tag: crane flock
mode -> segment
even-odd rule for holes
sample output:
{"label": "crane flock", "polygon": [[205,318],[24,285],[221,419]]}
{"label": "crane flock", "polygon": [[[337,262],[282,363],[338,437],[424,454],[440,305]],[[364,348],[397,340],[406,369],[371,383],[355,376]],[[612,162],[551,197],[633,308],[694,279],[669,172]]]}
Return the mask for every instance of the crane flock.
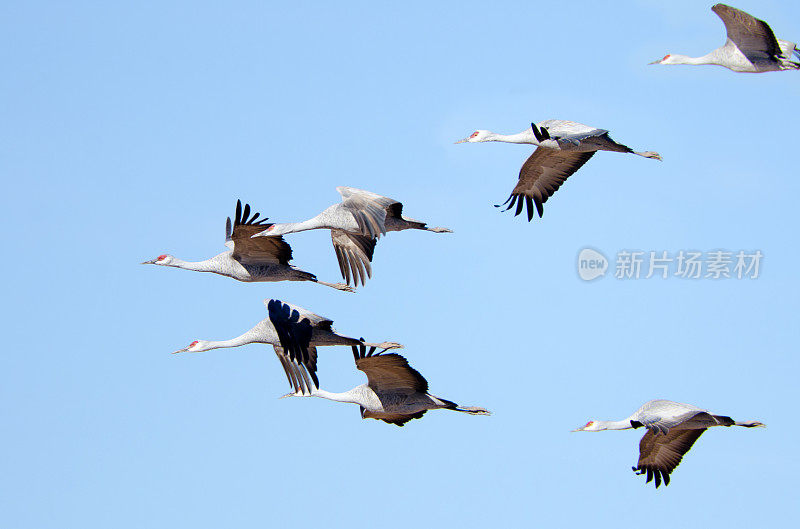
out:
{"label": "crane flock", "polygon": [[[234,220],[226,219],[226,251],[204,261],[187,262],[166,253],[143,263],[218,274],[244,282],[308,281],[351,293],[371,277],[374,251],[377,240],[391,231],[418,230],[447,234],[452,231],[403,216],[403,203],[369,191],[343,186],[336,188],[343,200],[303,222],[269,223],[256,212],[251,216],[251,206],[237,201]],[[446,409],[473,415],[491,415],[482,407],[463,406],[429,393],[427,380],[401,355],[387,351],[403,347],[399,343],[387,341],[374,343],[334,332],[332,320],[286,302],[266,299],[267,317],[238,337],[220,341],[196,340],[174,353],[194,353],[255,343],[273,347],[292,390],[283,397],[315,397],[359,405],[362,419],[370,418],[401,426],[431,410]],[[541,219],[545,202],[598,151],[626,153],[661,161],[661,155],[653,151],[636,151],[610,138],[609,131],[571,121],[551,119],[535,123],[518,134],[504,135],[478,129],[459,143],[501,142],[534,145],[535,149],[522,166],[516,186],[502,206],[518,215],[525,209],[529,223],[536,212]],[[714,426],[764,427],[760,421],[737,421],[694,406],[666,400],[650,400],[631,415],[619,421],[592,420],[576,430],[589,432],[645,428],[634,471],[657,487],[670,484],[670,475],[703,432]],[[776,38],[767,23],[730,6],[718,4],[711,8],[725,23],[728,39],[723,46],[699,58],[672,54],[650,64],[717,64],[738,72],[762,72],[800,69],[800,52],[794,43]],[[292,250],[283,236],[314,229],[330,230],[332,242],[344,284],[319,281],[315,275],[291,265]],[[317,348],[323,346],[348,346],[352,350],[356,369],[365,373],[368,382],[340,394],[321,390],[317,368]]]}
{"label": "crane flock", "polygon": [[655,479],[655,487],[658,488],[663,480],[665,485],[669,485],[671,472],[678,466],[684,456],[704,431],[714,426],[766,427],[763,423],[756,421],[736,421],[726,416],[712,415],[706,410],[691,405],[661,399],[648,401],[627,418],[617,421],[608,421],[592,420],[574,431],[582,431],[593,432],[607,430],[619,430],[644,427],[646,431],[640,442],[640,453],[637,465],[631,468],[639,475],[646,474],[646,484]]}

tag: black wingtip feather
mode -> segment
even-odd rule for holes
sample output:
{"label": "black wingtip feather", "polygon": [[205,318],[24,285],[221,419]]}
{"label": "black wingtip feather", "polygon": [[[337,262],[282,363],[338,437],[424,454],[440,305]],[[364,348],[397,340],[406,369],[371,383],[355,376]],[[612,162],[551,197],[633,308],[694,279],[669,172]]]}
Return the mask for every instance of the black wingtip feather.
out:
{"label": "black wingtip feather", "polygon": [[515,216],[518,216],[521,212],[524,205],[524,201],[521,196],[517,196],[518,200],[516,202],[517,206],[516,204]]}
{"label": "black wingtip feather", "polygon": [[287,304],[275,299],[269,301],[267,306],[269,318],[277,333],[281,345],[291,360],[307,366],[310,359],[308,348],[310,343],[313,330],[310,322],[307,317],[301,319],[298,311],[293,309]]}
{"label": "black wingtip feather", "polygon": [[501,204],[496,204],[493,206],[498,208],[503,206],[507,204],[513,197],[513,195],[510,195],[506,200],[506,201]]}
{"label": "black wingtip feather", "polygon": [[541,134],[534,123],[531,123],[531,128],[535,137],[537,141],[537,142],[541,142],[542,138]]}
{"label": "black wingtip feather", "polygon": [[313,382],[316,389],[319,389],[319,381],[315,371],[309,371],[307,370]]}
{"label": "black wingtip feather", "polygon": [[261,226],[270,219],[266,217],[256,220],[260,217],[260,213],[254,212],[253,216],[249,218],[251,211],[251,206],[246,202],[243,209],[241,200],[237,200],[236,213],[234,223],[234,227],[240,225],[256,225]]}
{"label": "black wingtip feather", "polygon": [[515,206],[518,199],[518,195],[511,195],[511,199],[507,207],[502,211],[507,211],[511,209]]}

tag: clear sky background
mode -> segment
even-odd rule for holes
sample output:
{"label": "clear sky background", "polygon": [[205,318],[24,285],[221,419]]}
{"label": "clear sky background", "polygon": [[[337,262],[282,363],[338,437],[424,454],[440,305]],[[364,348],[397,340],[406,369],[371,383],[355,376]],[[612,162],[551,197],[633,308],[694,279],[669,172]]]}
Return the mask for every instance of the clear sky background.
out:
{"label": "clear sky background", "polygon": [[[724,27],[705,2],[458,2],[391,3],[189,2],[6,2],[0,5],[0,170],[3,180],[3,353],[0,359],[0,526],[11,528],[409,527],[617,527],[635,524],[737,527],[775,526],[797,515],[798,359],[797,129],[800,71],[747,76],[716,67],[646,66],[667,53],[702,55],[724,42]],[[403,201],[407,215],[455,230],[453,234],[393,233],[378,243],[372,280],[355,295],[308,283],[244,284],[220,276],[138,265],[162,253],[199,261],[224,250],[224,224],[239,197],[276,222],[307,219],[338,200],[336,185],[360,187]],[[491,418],[436,411],[401,428],[360,418],[357,407],[315,399],[283,399],[287,382],[270,348],[256,345],[191,355],[170,355],[193,340],[236,337],[267,315],[262,300],[274,296],[332,318],[341,334],[405,343],[404,353],[441,397],[493,410]],[[547,118],[570,119],[610,130],[614,138],[638,150],[659,150],[664,162],[600,152],[546,204],[544,218],[530,223],[491,207],[507,198],[530,147],[504,144],[453,145],[477,128],[512,134]],[[766,422],[768,429],[713,429],[705,434],[659,491],[632,474],[641,431],[568,433],[589,419],[624,419],[646,400],[658,397],[696,404],[717,413]],[[579,280],[576,254],[588,245],[613,258],[618,250],[760,250],[765,257],[757,280]],[[327,232],[289,235],[297,265],[331,282],[340,276]],[[341,392],[365,381],[346,347],[320,350],[319,374],[323,388]],[[741,0],[735,5],[769,22],[779,38],[800,40],[800,3]]]}

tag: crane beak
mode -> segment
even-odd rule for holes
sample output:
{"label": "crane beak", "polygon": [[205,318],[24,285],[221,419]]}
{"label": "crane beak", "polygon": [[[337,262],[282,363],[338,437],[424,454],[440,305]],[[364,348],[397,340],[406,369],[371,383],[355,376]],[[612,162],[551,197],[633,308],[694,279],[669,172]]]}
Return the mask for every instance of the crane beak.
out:
{"label": "crane beak", "polygon": [[578,432],[583,431],[583,427],[578,428],[570,431],[572,432],[570,433],[574,432]]}
{"label": "crane beak", "polygon": [[187,347],[182,349],[181,349],[174,352],[171,354],[176,354],[188,351],[189,347]]}
{"label": "crane beak", "polygon": [[661,63],[662,58],[657,60],[650,63],[648,63],[648,65],[652,65]]}
{"label": "crane beak", "polygon": [[470,137],[454,142],[454,144],[458,144],[468,142],[469,138]]}
{"label": "crane beak", "polygon": [[156,260],[154,259],[146,261],[145,261],[139,264],[154,264]]}

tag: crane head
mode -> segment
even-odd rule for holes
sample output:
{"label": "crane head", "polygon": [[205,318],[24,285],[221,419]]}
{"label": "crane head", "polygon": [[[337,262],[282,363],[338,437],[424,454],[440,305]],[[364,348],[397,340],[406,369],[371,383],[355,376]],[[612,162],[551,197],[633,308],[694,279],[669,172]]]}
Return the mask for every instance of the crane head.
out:
{"label": "crane head", "polygon": [[650,65],[655,64],[675,64],[671,61],[672,55],[670,54],[666,54],[662,59],[651,62]]}
{"label": "crane head", "polygon": [[284,234],[284,230],[282,225],[276,224],[270,224],[265,230],[255,234],[251,237],[275,236],[279,236]]}
{"label": "crane head", "polygon": [[573,432],[584,431],[600,431],[604,429],[597,421],[592,421],[590,420],[582,427],[572,430]]}
{"label": "crane head", "polygon": [[152,264],[163,265],[167,266],[173,261],[173,256],[168,254],[163,254],[154,259],[140,263],[143,264]]}
{"label": "crane head", "polygon": [[491,133],[487,130],[477,130],[468,137],[463,139],[456,142],[456,144],[461,143],[468,142],[472,143],[477,142],[482,142],[487,141],[487,139]]}
{"label": "crane head", "polygon": [[195,340],[188,346],[184,348],[174,352],[171,354],[176,354],[184,352],[200,352],[205,351],[211,349],[208,346],[208,342],[203,340]]}

